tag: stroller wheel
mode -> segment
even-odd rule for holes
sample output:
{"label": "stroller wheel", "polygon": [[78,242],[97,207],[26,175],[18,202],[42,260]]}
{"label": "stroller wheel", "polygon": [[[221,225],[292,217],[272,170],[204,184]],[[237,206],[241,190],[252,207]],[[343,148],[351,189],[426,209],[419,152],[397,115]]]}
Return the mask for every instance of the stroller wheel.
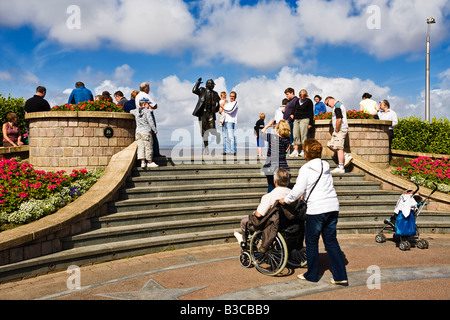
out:
{"label": "stroller wheel", "polygon": [[245,251],[243,251],[240,256],[239,259],[241,266],[245,268],[250,268],[252,266],[252,262],[251,257],[249,253]]}
{"label": "stroller wheel", "polygon": [[421,239],[417,241],[417,247],[420,249],[427,249],[429,246],[429,244],[427,240]]}
{"label": "stroller wheel", "polygon": [[410,250],[411,246],[409,242],[407,241],[401,241],[399,244],[399,249],[403,251],[405,251]]}
{"label": "stroller wheel", "polygon": [[384,243],[386,241],[386,237],[383,233],[378,233],[380,234],[376,235],[375,240],[377,243]]}

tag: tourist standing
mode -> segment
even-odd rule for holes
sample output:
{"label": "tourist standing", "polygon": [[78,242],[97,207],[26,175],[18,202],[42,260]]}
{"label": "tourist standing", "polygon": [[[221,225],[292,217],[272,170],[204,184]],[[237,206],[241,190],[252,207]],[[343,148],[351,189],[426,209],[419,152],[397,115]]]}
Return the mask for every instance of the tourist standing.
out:
{"label": "tourist standing", "polygon": [[299,279],[315,282],[319,282],[319,239],[321,234],[329,258],[332,275],[331,284],[349,285],[346,271],[344,258],[336,236],[336,229],[339,211],[339,202],[334,186],[328,162],[321,160],[322,148],[321,143],[314,139],[307,139],[304,144],[303,147],[307,163],[300,168],[297,180],[295,185],[291,192],[284,198],[280,200],[280,204],[290,204],[301,198],[308,199],[306,217],[305,240],[307,264],[308,272],[298,275]]}
{"label": "tourist standing", "polygon": [[323,114],[327,112],[327,109],[325,104],[321,101],[322,99],[322,97],[318,95],[317,95],[314,97],[315,103],[314,115],[316,116],[322,113]]}
{"label": "tourist standing", "polygon": [[130,111],[135,116],[136,124],[136,130],[135,135],[138,146],[137,157],[141,162],[141,168],[150,167],[158,167],[158,165],[152,161],[153,159],[153,147],[152,149],[153,141],[151,131],[156,133],[156,126],[150,110],[150,100],[145,97],[141,97],[139,101],[139,107]]}
{"label": "tourist standing", "polygon": [[273,124],[275,120],[271,120],[263,129],[260,133],[260,138],[268,142],[268,148],[266,161],[262,169],[262,173],[266,175],[267,180],[268,184],[268,194],[275,188],[274,179],[274,172],[280,168],[283,168],[289,171],[289,167],[286,158],[286,151],[290,145],[290,139],[289,141],[290,132],[290,128],[289,124],[287,120],[281,120],[276,126],[274,135],[266,132]]}
{"label": "tourist standing", "polygon": [[300,100],[298,99],[294,108],[293,114],[294,122],[293,126],[294,150],[289,156],[292,157],[303,156],[303,150],[299,154],[299,149],[307,138],[308,132],[312,127],[314,122],[314,109],[313,102],[308,98],[308,94],[306,90],[302,89],[299,93]]}
{"label": "tourist standing", "polygon": [[114,95],[115,101],[116,99],[117,104],[123,107],[125,106],[125,105],[128,101],[129,100],[125,98],[123,93],[121,92],[123,91],[116,91]]}
{"label": "tourist standing", "polygon": [[257,156],[260,157],[262,156],[262,150],[264,142],[264,140],[260,139],[260,132],[265,126],[264,122],[265,120],[265,114],[263,113],[261,113],[259,117],[259,119],[256,123],[254,127],[254,133],[257,140]]}
{"label": "tourist standing", "polygon": [[235,91],[231,91],[230,94],[230,102],[224,105],[223,112],[225,113],[224,128],[225,132],[224,141],[224,154],[231,154],[236,155],[237,150],[236,147],[235,129],[237,121],[238,105],[237,100],[236,102],[237,95]]}
{"label": "tourist standing", "polygon": [[372,97],[372,95],[368,93],[364,93],[362,97],[362,101],[360,103],[360,111],[363,112],[370,114],[376,119],[378,119],[377,110],[378,105],[375,101],[371,99]]}
{"label": "tourist standing", "polygon": [[[144,98],[148,99],[149,101],[149,110],[156,128],[157,127],[154,112],[158,107],[157,103],[156,103],[151,99],[149,95],[150,89],[150,84],[146,82],[142,82],[140,86],[140,91],[137,95],[135,99],[136,109],[140,108],[139,107],[139,101]],[[164,155],[161,155],[160,152],[159,143],[156,132],[152,130],[151,132],[153,143],[153,156],[156,157],[164,157]]]}
{"label": "tourist standing", "polygon": [[94,101],[94,98],[91,91],[85,87],[84,83],[82,82],[77,82],[75,85],[76,89],[73,90],[68,100],[69,105],[70,104],[78,104],[81,102],[90,101]]}
{"label": "tourist standing", "polygon": [[290,135],[289,137],[291,144],[294,142],[293,135],[293,120],[294,122],[293,116],[293,112],[298,99],[295,94],[295,90],[292,88],[287,88],[285,91],[286,99],[287,97],[288,101],[284,110],[283,119],[288,121],[290,128]]}
{"label": "tourist standing", "polygon": [[348,127],[346,108],[341,102],[330,96],[325,99],[325,105],[333,109],[332,114],[332,122],[333,132],[332,136],[331,141],[328,142],[328,148],[333,151],[337,153],[338,161],[338,167],[330,173],[345,173],[344,167],[350,164],[352,160],[351,156],[345,153],[344,148],[349,126]]}
{"label": "tourist standing", "polygon": [[389,128],[389,147],[391,147],[392,141],[394,137],[394,129],[395,127],[398,123],[398,118],[396,112],[390,109],[390,104],[387,100],[382,100],[377,108],[378,110],[379,119],[381,120],[385,120],[393,122]]}
{"label": "tourist standing", "polygon": [[137,90],[135,90],[131,93],[130,100],[127,101],[124,106],[124,111],[128,113],[130,113],[131,110],[136,109],[136,105],[135,101],[136,97],[139,93],[139,91]]}
{"label": "tourist standing", "polygon": [[46,88],[42,86],[38,86],[36,90],[36,94],[31,98],[26,101],[25,106],[25,110],[27,113],[38,112],[44,112],[52,110],[48,102],[44,99],[46,95]]}

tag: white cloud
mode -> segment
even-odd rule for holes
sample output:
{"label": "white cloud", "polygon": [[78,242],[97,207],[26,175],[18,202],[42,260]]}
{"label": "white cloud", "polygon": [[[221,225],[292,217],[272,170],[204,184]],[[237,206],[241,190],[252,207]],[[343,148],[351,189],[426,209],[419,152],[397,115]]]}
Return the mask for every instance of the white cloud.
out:
{"label": "white cloud", "polygon": [[119,50],[128,51],[136,51],[155,54],[167,51],[174,51],[186,46],[190,39],[195,27],[195,22],[188,10],[187,5],[181,0],[152,1],[140,0],[111,1],[107,0],[99,0],[95,1],[85,0],[75,1],[79,9],[79,28],[74,29],[68,28],[67,23],[74,15],[66,10],[74,3],[70,0],[55,1],[51,0],[18,0],[0,2],[0,25],[17,27],[26,24],[32,25],[36,31],[65,46],[86,49],[96,49],[103,45],[108,44]]}
{"label": "white cloud", "polygon": [[200,4],[204,7],[201,16],[201,25],[196,35],[196,46],[198,51],[199,59],[208,61],[219,58],[227,62],[236,62],[240,64],[256,68],[278,67],[289,62],[294,62],[294,54],[295,48],[306,44],[297,30],[298,22],[285,1],[267,1],[259,2],[254,6],[241,6],[237,2],[230,0],[214,2],[204,0]]}
{"label": "white cloud", "polygon": [[[425,40],[427,28],[426,19],[432,15],[439,23],[433,26],[433,37],[437,43],[441,41],[448,35],[449,24],[444,18],[445,12],[450,11],[450,3],[446,0],[431,0],[427,1],[419,0],[406,1],[402,0],[365,0],[343,1],[309,0],[298,0],[298,11],[302,27],[302,32],[316,44],[330,44],[338,46],[356,46],[365,52],[380,58],[389,58],[399,55],[412,53],[422,49]],[[379,20],[379,28],[368,28],[373,19]],[[374,16],[375,12],[367,10],[371,5],[379,9],[379,16]]]}
{"label": "white cloud", "polygon": [[[354,47],[379,58],[389,58],[422,50],[426,29],[426,17],[433,16],[438,22],[433,27],[433,42],[438,43],[447,37],[450,24],[445,18],[450,12],[450,2],[446,0],[354,0],[350,1],[334,0],[298,0],[295,6],[291,7],[284,1],[258,1],[253,6],[243,5],[237,0],[199,0],[188,4],[181,0],[154,1],[138,0],[107,1],[78,0],[77,5],[80,9],[80,29],[71,30],[66,23],[71,16],[66,9],[74,3],[70,0],[17,0],[0,2],[0,25],[16,27],[30,25],[40,34],[69,48],[96,49],[106,46],[122,51],[158,54],[170,52],[174,54],[191,52],[198,63],[230,62],[254,68],[275,70],[283,66],[303,64],[302,60],[311,61],[309,51],[323,44]],[[367,24],[374,14],[366,10],[371,6],[379,7],[380,28],[371,30]],[[198,9],[198,18],[190,11],[190,7]]]}

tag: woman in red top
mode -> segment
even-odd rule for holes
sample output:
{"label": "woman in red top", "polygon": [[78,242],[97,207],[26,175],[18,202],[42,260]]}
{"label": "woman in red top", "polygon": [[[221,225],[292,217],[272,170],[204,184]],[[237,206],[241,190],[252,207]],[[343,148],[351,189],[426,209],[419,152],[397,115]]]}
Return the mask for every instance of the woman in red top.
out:
{"label": "woman in red top", "polygon": [[11,147],[20,146],[24,144],[21,140],[21,135],[20,130],[17,124],[17,119],[18,121],[17,115],[14,113],[8,113],[7,116],[7,122],[3,124],[2,130],[3,136],[3,147]]}

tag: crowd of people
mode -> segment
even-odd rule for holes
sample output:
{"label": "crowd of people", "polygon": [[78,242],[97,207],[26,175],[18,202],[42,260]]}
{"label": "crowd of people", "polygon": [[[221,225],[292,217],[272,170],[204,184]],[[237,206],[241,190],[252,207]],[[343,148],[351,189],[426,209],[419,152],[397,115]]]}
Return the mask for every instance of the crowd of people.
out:
{"label": "crowd of people", "polygon": [[[153,110],[157,109],[157,104],[153,102],[149,95],[150,87],[149,83],[142,83],[139,90],[133,91],[129,100],[125,98],[123,92],[117,90],[114,94],[114,98],[117,104],[123,107],[125,112],[133,114],[136,120],[136,139],[138,143],[138,159],[141,160],[141,167],[157,167],[158,165],[153,161],[153,157],[165,157],[160,154],[157,133],[156,121]],[[7,122],[3,124],[2,128],[3,138],[3,147],[13,147],[23,145],[22,138],[22,133],[18,125],[18,117],[16,113],[11,112],[7,114]],[[102,94],[94,97],[91,91],[85,87],[84,82],[77,82],[68,99],[68,104],[77,104],[87,101],[103,101],[114,102],[111,94],[107,91],[102,92]],[[47,89],[42,86],[38,86],[36,90],[36,94],[25,102],[24,108],[27,113],[51,111],[51,107],[45,98]],[[28,122],[26,127],[28,131]]]}
{"label": "crowd of people", "polygon": [[[308,271],[297,276],[299,279],[317,282],[319,266],[318,242],[321,235],[330,260],[332,276],[331,283],[347,285],[348,282],[344,259],[336,236],[336,228],[339,212],[339,203],[331,174],[338,173],[345,173],[345,167],[352,161],[352,157],[343,150],[348,131],[347,111],[343,103],[329,95],[322,103],[322,97],[316,95],[313,102],[305,89],[300,90],[298,98],[293,88],[287,88],[284,93],[286,97],[275,111],[274,117],[265,125],[266,114],[261,113],[254,127],[255,135],[257,140],[258,156],[262,156],[262,149],[264,142],[268,142],[267,159],[261,171],[267,176],[268,189],[260,204],[253,214],[257,219],[261,219],[278,204],[287,205],[295,203],[302,198],[307,198],[304,234],[306,249],[306,256],[302,266],[307,265]],[[222,129],[224,140],[224,154],[236,154],[236,140],[234,134],[238,110],[237,95],[235,91],[230,92],[228,101],[226,92],[221,92],[220,96],[213,90],[214,84],[213,80],[208,80],[205,88],[200,88],[201,77],[194,86],[193,92],[199,96],[199,101],[192,115],[199,117],[203,137],[208,130],[215,130],[216,112],[220,113],[219,124]],[[114,99],[127,112],[134,115],[136,122],[136,139],[138,146],[137,157],[141,162],[142,168],[159,166],[153,161],[153,157],[165,157],[159,154],[156,119],[153,112],[158,106],[149,95],[150,84],[143,82],[138,90],[133,91],[129,101],[120,90],[114,93]],[[320,142],[307,137],[314,125],[314,116],[327,111],[327,107],[332,110],[332,136],[327,146],[338,155],[338,167],[331,171],[328,162],[321,160],[322,146]],[[398,122],[397,116],[386,99],[377,104],[369,93],[365,93],[360,104],[360,111],[372,114],[375,119],[393,121],[389,131],[389,140],[392,141],[394,128]],[[20,130],[17,124],[18,119],[16,113],[9,113],[3,127],[3,146],[19,146],[23,144]],[[94,98],[91,91],[81,82],[77,82],[76,87],[69,96],[68,104],[76,104],[85,101],[99,100],[113,102],[111,94],[106,91]],[[33,112],[50,111],[50,106],[45,99],[46,88],[39,85],[34,96],[26,101],[24,110],[28,113]],[[304,157],[307,163],[301,167],[294,188],[289,188],[289,168],[287,160],[287,157]],[[241,242],[243,229],[251,230],[250,220],[247,216],[241,223],[242,230],[235,231],[236,238]],[[270,128],[274,129],[272,133],[267,132]],[[206,138],[205,143],[206,151],[208,146]]]}
{"label": "crowd of people", "polygon": [[[348,131],[347,110],[341,102],[330,96],[323,101],[321,96],[317,95],[314,98],[314,102],[309,98],[308,93],[305,89],[300,90],[298,98],[293,88],[287,88],[285,91],[286,98],[282,100],[282,105],[276,109],[271,123],[276,132],[278,124],[285,120],[289,125],[290,130],[289,139],[290,143],[285,151],[287,157],[304,157],[304,152],[302,146],[305,141],[309,136],[314,125],[314,117],[327,112],[327,107],[331,109],[332,115],[333,135],[327,146],[338,155],[338,167],[331,172],[334,173],[345,173],[344,167],[348,166],[353,158],[344,151],[344,146]],[[389,142],[391,143],[394,136],[394,128],[398,123],[398,118],[396,113],[390,107],[388,100],[383,100],[378,104],[374,101],[369,93],[364,93],[360,105],[360,111],[370,114],[376,119],[392,121],[392,124],[389,129]],[[265,141],[269,141],[269,148],[272,153],[272,147],[268,135],[261,135],[266,117],[265,113],[261,113],[254,127],[255,136],[257,140],[257,155],[262,157],[262,147]],[[283,152],[280,149],[280,156]]]}

